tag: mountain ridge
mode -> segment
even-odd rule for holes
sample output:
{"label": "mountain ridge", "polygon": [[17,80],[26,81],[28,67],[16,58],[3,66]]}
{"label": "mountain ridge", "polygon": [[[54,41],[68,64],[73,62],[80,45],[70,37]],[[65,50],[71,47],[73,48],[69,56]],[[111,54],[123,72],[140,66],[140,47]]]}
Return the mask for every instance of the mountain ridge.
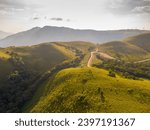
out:
{"label": "mountain ridge", "polygon": [[135,60],[137,60],[141,58],[145,59],[150,57],[150,46],[149,42],[150,38],[150,33],[145,33],[143,34],[142,34],[135,36],[124,39],[120,41],[113,41],[105,43],[101,45],[99,45],[99,49],[104,52],[109,54],[115,57],[124,58],[122,57],[126,58],[129,57],[133,60],[132,58],[134,57]]}
{"label": "mountain ridge", "polygon": [[59,41],[63,42],[76,41],[86,41],[88,42],[101,43],[116,40],[120,40],[126,38],[130,36],[134,36],[140,34],[148,32],[150,32],[150,31],[144,30],[137,30],[133,29],[123,30],[119,30],[101,31],[88,29],[81,30],[83,29],[76,29],[65,27],[47,26],[42,27],[44,28],[39,27],[35,27],[29,30],[17,33],[9,36],[1,40],[0,41],[0,47],[16,46],[20,46],[33,45],[45,42],[55,42]]}
{"label": "mountain ridge", "polygon": [[12,33],[6,32],[0,30],[0,39],[2,39],[10,35],[12,35]]}

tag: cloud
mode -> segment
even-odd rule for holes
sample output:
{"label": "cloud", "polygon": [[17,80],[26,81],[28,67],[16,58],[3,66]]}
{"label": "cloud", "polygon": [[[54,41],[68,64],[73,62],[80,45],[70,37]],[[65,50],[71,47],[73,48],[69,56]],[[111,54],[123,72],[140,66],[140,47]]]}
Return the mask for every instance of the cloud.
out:
{"label": "cloud", "polygon": [[50,18],[50,20],[57,21],[63,21],[63,18]]}
{"label": "cloud", "polygon": [[10,8],[14,8],[21,9],[25,7],[25,3],[22,3],[21,0],[0,0],[0,8],[1,10],[5,9],[5,10]]}
{"label": "cloud", "polygon": [[39,20],[41,18],[37,17],[33,17],[33,20]]}
{"label": "cloud", "polygon": [[23,3],[21,3],[21,0],[0,0],[0,16],[9,15],[9,16],[13,15],[18,12],[22,12],[26,10],[26,5]]}
{"label": "cloud", "polygon": [[149,13],[150,4],[150,0],[110,0],[109,3],[109,9],[110,9],[112,13],[119,14],[124,14],[139,13]]}
{"label": "cloud", "polygon": [[[59,21],[57,22],[62,21],[70,22],[72,20],[68,19],[64,19],[59,17],[54,17],[49,19],[53,21]],[[48,17],[44,18],[47,19],[47,18]]]}
{"label": "cloud", "polygon": [[148,13],[149,15],[150,11],[150,6],[138,6],[140,7],[135,7],[132,11],[132,12],[137,13]]}

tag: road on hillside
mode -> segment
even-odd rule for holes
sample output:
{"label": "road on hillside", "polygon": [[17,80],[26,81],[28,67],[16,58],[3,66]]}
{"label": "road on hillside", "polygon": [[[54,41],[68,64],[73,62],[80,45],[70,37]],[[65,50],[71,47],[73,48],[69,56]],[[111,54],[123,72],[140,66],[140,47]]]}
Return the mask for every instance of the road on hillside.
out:
{"label": "road on hillside", "polygon": [[87,64],[87,67],[91,67],[93,62],[94,56],[94,54],[99,54],[102,58],[112,60],[116,59],[115,58],[105,53],[99,52],[97,48],[96,51],[91,52],[91,54]]}
{"label": "road on hillside", "polygon": [[[105,53],[99,51],[97,47],[96,50],[92,52],[91,53],[90,57],[87,64],[87,67],[91,67],[93,63],[94,58],[94,54],[99,54],[101,58],[110,60],[114,60],[117,59]],[[150,61],[150,59],[144,59],[146,60],[142,60],[134,62],[136,64],[137,63],[141,63]]]}
{"label": "road on hillside", "polygon": [[133,62],[136,63],[141,63],[150,61],[150,59],[146,59],[144,60]]}

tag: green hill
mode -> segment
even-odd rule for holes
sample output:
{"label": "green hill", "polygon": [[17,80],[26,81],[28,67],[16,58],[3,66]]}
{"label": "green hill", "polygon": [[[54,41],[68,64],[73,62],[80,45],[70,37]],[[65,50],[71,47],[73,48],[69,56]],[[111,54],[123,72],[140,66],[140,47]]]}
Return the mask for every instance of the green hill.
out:
{"label": "green hill", "polygon": [[45,82],[41,88],[47,88],[45,96],[41,96],[39,102],[34,102],[35,106],[29,112],[150,112],[150,85],[149,87],[150,81],[146,80],[132,80],[123,78],[119,76],[113,77],[108,76],[108,71],[102,69],[92,68],[69,68],[71,69],[66,69],[59,72],[54,78],[54,80],[50,80],[50,79]]}
{"label": "green hill", "polygon": [[75,49],[82,52],[84,56],[81,62],[80,63],[81,66],[86,66],[87,64],[87,62],[90,56],[90,52],[94,50],[95,50],[96,46],[96,44],[88,42],[78,41],[75,41],[71,42],[58,42],[54,44],[62,45],[69,49],[71,49],[74,53],[74,49]]}
{"label": "green hill", "polygon": [[125,41],[132,44],[140,47],[149,52],[150,52],[150,33],[145,33],[140,35],[139,35],[125,39]]}
{"label": "green hill", "polygon": [[[150,80],[145,80],[150,78],[149,71],[149,62],[139,63],[135,64],[127,61],[135,61],[148,58],[150,57],[150,53],[145,48],[131,42],[125,40],[121,41],[115,41],[100,45],[87,42],[61,42],[47,43],[31,46],[0,48],[0,112],[150,112]],[[101,69],[91,67],[87,68],[87,63],[91,52],[96,50],[97,46],[100,52],[104,52],[121,60],[113,60],[115,61],[101,59],[98,52],[94,57],[93,64],[100,68],[105,68]],[[110,68],[113,73],[110,74]],[[114,75],[115,72],[116,78]]]}
{"label": "green hill", "polygon": [[[62,47],[60,47],[56,45],[51,43],[46,43],[48,44],[42,44],[34,46],[20,47],[12,47],[1,49],[0,50],[0,81],[3,81],[8,79],[9,73],[10,75],[13,71],[17,70],[18,65],[16,65],[20,63],[22,64],[31,71],[33,71],[39,74],[45,73],[45,71],[46,71],[66,60],[67,60],[71,59],[75,57],[74,53]],[[67,55],[65,54],[66,52],[67,54]],[[59,47],[59,49],[57,48]]]}
{"label": "green hill", "polygon": [[[49,43],[44,43],[46,44],[41,44],[29,47],[22,47],[8,48],[7,52],[8,51],[16,53],[19,57],[21,57],[24,63],[28,67],[31,69],[35,69],[34,70],[42,73],[53,67],[58,64],[70,58],[72,58],[73,58],[74,54],[70,51],[69,50],[65,50],[65,52],[68,52],[68,55],[65,54],[63,50],[65,49],[62,46],[59,50],[58,48],[55,44]],[[71,54],[71,57],[70,56]]]}
{"label": "green hill", "polygon": [[98,46],[100,51],[107,53],[110,55],[111,55],[119,59],[121,59],[129,61],[136,61],[144,59],[146,59],[150,58],[150,43],[149,45],[150,37],[150,33],[145,33],[147,34],[142,34],[137,36],[128,38],[121,41],[114,41],[103,44]]}
{"label": "green hill", "polygon": [[60,46],[53,43],[43,43],[45,44],[40,44],[35,46],[17,47],[12,47],[0,49],[0,103],[2,107],[0,107],[0,112],[20,112],[22,107],[26,102],[30,100],[34,92],[37,88],[37,84],[42,80],[44,74],[49,70],[57,68],[57,69],[61,68],[61,64],[65,65],[76,58],[77,57],[75,53],[68,49],[63,46]]}

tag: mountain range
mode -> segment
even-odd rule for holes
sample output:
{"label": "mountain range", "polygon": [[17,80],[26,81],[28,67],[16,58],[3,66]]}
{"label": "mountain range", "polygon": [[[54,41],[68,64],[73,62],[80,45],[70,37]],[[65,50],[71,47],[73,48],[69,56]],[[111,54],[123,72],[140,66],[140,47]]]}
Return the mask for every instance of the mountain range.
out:
{"label": "mountain range", "polygon": [[63,42],[70,41],[84,41],[98,43],[102,43],[116,40],[120,40],[128,37],[138,35],[144,33],[150,32],[150,31],[142,30],[131,29],[127,30],[113,30],[105,31],[87,30],[83,30],[75,29],[64,27],[46,26],[42,27],[44,28],[36,27],[26,31],[20,32],[16,34],[11,35],[1,40],[0,41],[0,47],[17,46],[22,46],[39,44],[39,43],[59,41]]}
{"label": "mountain range", "polygon": [[2,39],[10,35],[12,35],[12,33],[11,33],[0,31],[0,39]]}

